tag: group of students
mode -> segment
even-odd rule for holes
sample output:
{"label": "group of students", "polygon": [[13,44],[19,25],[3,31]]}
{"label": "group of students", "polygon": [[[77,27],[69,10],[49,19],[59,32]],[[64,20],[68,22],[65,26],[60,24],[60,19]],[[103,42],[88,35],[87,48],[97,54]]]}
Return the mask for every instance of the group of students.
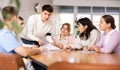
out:
{"label": "group of students", "polygon": [[[53,36],[54,41],[58,43],[58,44],[62,44],[60,45],[60,49],[61,47],[66,49],[75,48],[87,51],[95,51],[101,53],[115,53],[120,54],[120,32],[114,29],[116,28],[114,18],[110,15],[103,15],[100,20],[99,27],[100,30],[103,31],[104,31],[102,35],[99,30],[94,26],[91,20],[85,17],[86,18],[82,18],[77,21],[78,29],[79,33],[77,37],[78,38],[76,38],[70,34],[70,24],[67,23],[63,24],[62,28],[61,26],[61,31],[60,35],[58,35],[54,37]],[[74,44],[77,42],[79,42],[79,44],[77,45]],[[59,48],[59,45],[58,46]]]}
{"label": "group of students", "polygon": [[[88,51],[94,51],[102,53],[120,53],[120,32],[113,29],[115,29],[116,28],[114,18],[110,15],[103,15],[100,20],[99,26],[100,30],[104,31],[105,32],[101,35],[100,31],[95,27],[90,19],[85,17],[78,20],[77,22],[79,34],[78,34],[77,38],[74,37],[74,35],[70,34],[71,30],[71,27],[69,23],[64,23],[60,29],[60,34],[55,36],[52,36],[51,31],[52,33],[53,24],[51,23],[53,23],[50,18],[53,12],[53,7],[50,5],[44,5],[42,8],[42,10],[41,14],[36,14],[29,17],[27,22],[20,35],[22,43],[30,45],[32,45],[32,47],[27,47],[20,44],[17,40],[14,34],[13,35],[14,29],[12,23],[16,21],[18,24],[18,18],[17,14],[18,14],[15,8],[11,6],[4,7],[2,11],[2,14],[4,22],[0,21],[0,52],[13,54],[16,53],[20,55],[25,57],[28,55],[34,55],[43,52],[43,49],[40,47],[38,47],[46,44],[46,42],[43,40],[46,39],[48,44],[49,43],[51,43],[53,45],[62,49],[68,49],[75,48]],[[79,46],[74,46],[75,42],[76,44],[76,39],[77,39],[80,44]],[[23,26],[23,23],[19,24]]]}

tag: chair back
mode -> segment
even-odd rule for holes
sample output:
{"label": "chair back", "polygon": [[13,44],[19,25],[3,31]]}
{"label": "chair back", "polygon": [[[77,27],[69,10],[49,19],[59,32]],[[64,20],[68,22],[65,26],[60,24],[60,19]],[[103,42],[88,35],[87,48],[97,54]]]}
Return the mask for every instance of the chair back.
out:
{"label": "chair back", "polygon": [[26,70],[25,65],[23,61],[22,57],[16,54],[10,54],[0,53],[0,70]]}

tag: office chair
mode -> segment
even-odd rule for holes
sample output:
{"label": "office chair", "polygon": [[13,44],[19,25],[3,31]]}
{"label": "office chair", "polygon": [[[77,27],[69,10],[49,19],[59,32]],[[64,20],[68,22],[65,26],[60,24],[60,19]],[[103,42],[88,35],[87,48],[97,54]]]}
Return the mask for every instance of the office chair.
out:
{"label": "office chair", "polygon": [[20,58],[22,57],[16,54],[10,54],[0,53],[0,70],[26,70],[25,65],[22,58]]}

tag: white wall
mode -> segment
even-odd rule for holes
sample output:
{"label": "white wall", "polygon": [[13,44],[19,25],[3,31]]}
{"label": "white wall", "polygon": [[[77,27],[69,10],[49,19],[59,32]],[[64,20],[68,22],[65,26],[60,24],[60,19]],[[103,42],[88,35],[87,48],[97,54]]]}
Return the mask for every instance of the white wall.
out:
{"label": "white wall", "polygon": [[53,5],[62,5],[75,6],[102,6],[115,7],[120,7],[120,0],[53,0]]}
{"label": "white wall", "polygon": [[[45,4],[52,4],[52,0],[19,0],[21,5],[20,4],[20,8],[19,15],[23,17],[25,21],[25,24],[29,16],[36,13],[34,10],[34,6],[36,3],[40,3],[40,7],[41,6]],[[2,8],[6,6],[11,5],[10,2],[10,0],[0,0],[0,18],[2,18],[1,12]],[[12,3],[12,5],[13,5],[13,4]]]}
{"label": "white wall", "polygon": [[34,10],[34,6],[36,3],[40,3],[40,6],[43,6],[45,4],[52,4],[52,0],[20,0],[21,4],[21,6],[19,14],[21,16],[25,19],[25,23],[26,22],[29,16],[36,13]]}
{"label": "white wall", "polygon": [[[45,4],[51,4],[52,6],[52,0],[20,0],[20,5],[21,3],[20,8],[19,15],[23,17],[24,19],[25,24],[26,23],[29,16],[34,15],[32,14],[36,14],[36,12],[34,10],[34,5],[37,3],[39,3],[41,7]],[[3,7],[10,5],[11,5],[10,2],[10,0],[0,0],[0,19],[2,19],[1,11]],[[52,19],[55,20],[56,20],[57,16],[56,18],[57,13],[53,13],[54,18],[53,16]],[[56,25],[57,21],[52,22],[54,23],[54,28],[56,28],[56,27],[57,23]],[[56,10],[58,9],[54,6],[53,5],[54,9],[54,12],[58,11]],[[53,33],[56,34],[56,29],[53,29]]]}

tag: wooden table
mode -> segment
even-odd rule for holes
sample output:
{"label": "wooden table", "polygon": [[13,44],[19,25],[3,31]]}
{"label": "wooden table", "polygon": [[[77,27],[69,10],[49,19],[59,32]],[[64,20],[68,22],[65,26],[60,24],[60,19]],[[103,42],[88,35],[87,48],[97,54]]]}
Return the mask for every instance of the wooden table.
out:
{"label": "wooden table", "polygon": [[45,66],[48,66],[56,62],[60,62],[65,61],[71,63],[82,63],[97,64],[119,64],[120,66],[120,55],[118,54],[104,54],[98,53],[87,51],[65,51],[62,50],[58,51],[52,51],[46,52],[33,56],[29,56],[31,59],[39,64],[41,64]]}

